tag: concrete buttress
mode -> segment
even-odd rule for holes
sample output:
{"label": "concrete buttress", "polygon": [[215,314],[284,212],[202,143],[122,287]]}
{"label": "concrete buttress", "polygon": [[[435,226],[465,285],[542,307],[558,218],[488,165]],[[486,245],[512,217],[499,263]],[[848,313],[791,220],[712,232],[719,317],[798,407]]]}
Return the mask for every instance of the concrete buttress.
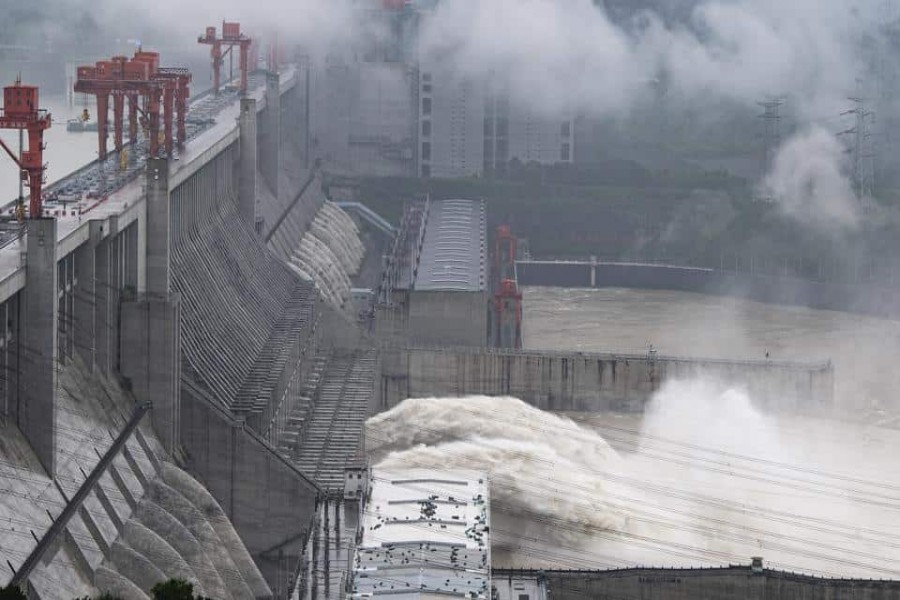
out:
{"label": "concrete buttress", "polygon": [[98,321],[98,316],[95,308],[99,301],[97,286],[97,262],[98,248],[102,241],[104,221],[100,220],[92,220],[89,224],[89,235],[88,242],[76,250],[76,271],[78,277],[75,283],[74,315],[75,323],[75,329],[79,332],[75,339],[75,348],[87,367],[92,369],[96,368],[96,354],[100,325]]}
{"label": "concrete buttress", "polygon": [[147,294],[167,296],[170,288],[170,248],[171,244],[170,221],[169,177],[168,159],[162,158],[149,158],[147,172],[147,238],[146,242],[147,286]]}
{"label": "concrete buttress", "polygon": [[240,155],[238,172],[239,184],[239,215],[251,228],[255,228],[256,214],[257,184],[257,115],[256,100],[251,98],[243,98],[240,102],[240,116],[239,120],[240,140]]}
{"label": "concrete buttress", "polygon": [[118,216],[111,216],[105,226],[107,231],[103,232],[104,226],[100,223],[99,227],[92,222],[90,232],[92,245],[97,235],[102,237],[96,241],[94,269],[94,309],[95,337],[94,360],[101,373],[110,374],[115,367],[117,324],[116,314],[119,294],[111,286],[111,240],[119,233]]}
{"label": "concrete buttress", "polygon": [[133,393],[139,402],[148,402],[152,405],[151,422],[165,449],[170,453],[175,453],[179,445],[180,425],[180,364],[181,344],[180,321],[180,295],[170,293],[170,204],[168,186],[168,163],[166,159],[149,159],[147,176],[147,293],[137,298],[124,301],[121,308],[120,365],[122,376],[130,379]]}
{"label": "concrete buttress", "polygon": [[180,297],[176,294],[168,296],[150,296],[134,301],[122,302],[121,346],[120,350],[122,375],[131,381],[132,391],[139,402],[149,402],[152,407],[150,416],[154,429],[167,452],[174,454],[178,448],[180,432]]}
{"label": "concrete buttress", "polygon": [[269,72],[266,78],[266,107],[263,113],[264,122],[262,144],[261,171],[270,189],[275,197],[279,198],[279,178],[281,159],[280,147],[281,127],[281,111],[280,78],[279,74]]}
{"label": "concrete buttress", "polygon": [[25,340],[22,360],[23,368],[23,391],[17,413],[18,425],[50,477],[55,477],[56,441],[56,410],[55,395],[57,376],[58,327],[57,260],[57,221],[52,218],[41,218],[28,221],[25,311]]}

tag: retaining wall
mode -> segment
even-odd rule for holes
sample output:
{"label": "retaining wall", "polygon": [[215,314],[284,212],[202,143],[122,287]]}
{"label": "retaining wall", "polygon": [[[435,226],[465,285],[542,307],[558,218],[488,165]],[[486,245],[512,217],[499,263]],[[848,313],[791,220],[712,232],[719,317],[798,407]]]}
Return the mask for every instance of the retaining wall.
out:
{"label": "retaining wall", "polygon": [[[801,598],[805,600],[827,600],[839,598],[845,600],[886,600],[900,598],[900,581],[837,579],[820,578],[766,569],[755,573],[748,565],[707,569],[626,569],[594,572],[586,571],[549,571],[543,572],[493,571],[493,584],[499,588],[505,587],[508,580],[514,584],[539,583],[538,593],[533,596],[534,600],[551,597],[555,600],[584,600],[588,598],[624,599],[629,598],[664,598],[668,600],[690,600],[698,598],[715,598],[719,600],[784,600]],[[517,585],[517,587],[535,589],[535,586]]]}
{"label": "retaining wall", "polygon": [[828,406],[833,402],[833,370],[830,364],[813,365],[768,361],[750,362],[629,355],[542,352],[468,348],[461,349],[414,348],[383,350],[380,396],[382,409],[387,409],[410,397],[456,397],[469,395],[514,396],[543,410],[566,411],[615,411],[640,412],[666,379],[706,376],[722,380],[730,385],[745,386],[758,406],[782,410]]}

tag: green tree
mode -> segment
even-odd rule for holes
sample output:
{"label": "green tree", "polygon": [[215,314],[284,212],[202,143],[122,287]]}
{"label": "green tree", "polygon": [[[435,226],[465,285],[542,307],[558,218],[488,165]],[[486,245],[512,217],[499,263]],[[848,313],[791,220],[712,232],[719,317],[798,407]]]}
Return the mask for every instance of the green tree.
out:
{"label": "green tree", "polygon": [[5,587],[0,587],[0,600],[27,600],[27,596],[16,586],[9,586]]}
{"label": "green tree", "polygon": [[193,585],[185,580],[179,579],[170,579],[170,580],[156,584],[151,591],[154,600],[194,600]]}

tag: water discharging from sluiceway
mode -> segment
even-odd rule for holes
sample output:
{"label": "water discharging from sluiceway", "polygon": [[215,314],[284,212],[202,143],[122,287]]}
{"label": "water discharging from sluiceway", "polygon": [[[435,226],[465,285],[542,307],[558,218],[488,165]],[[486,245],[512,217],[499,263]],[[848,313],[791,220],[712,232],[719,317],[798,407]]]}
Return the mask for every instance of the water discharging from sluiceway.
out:
{"label": "water discharging from sluiceway", "polygon": [[357,272],[364,257],[365,249],[359,238],[358,231],[352,220],[340,209],[326,202],[319,211],[309,229],[304,235],[291,258],[290,264],[302,276],[312,280],[328,302],[336,306],[341,306],[349,298],[352,284],[350,275]]}
{"label": "water discharging from sluiceway", "polygon": [[751,556],[763,556],[770,567],[827,576],[900,578],[900,483],[891,454],[900,439],[900,432],[821,421],[770,416],[757,412],[746,393],[709,380],[667,382],[643,415],[577,415],[580,424],[568,417],[540,411],[516,399],[487,397],[411,399],[367,423],[367,445],[373,464],[386,468],[474,469],[487,472],[491,480],[493,566],[548,568],[606,568],[626,566],[706,566],[749,563]]}

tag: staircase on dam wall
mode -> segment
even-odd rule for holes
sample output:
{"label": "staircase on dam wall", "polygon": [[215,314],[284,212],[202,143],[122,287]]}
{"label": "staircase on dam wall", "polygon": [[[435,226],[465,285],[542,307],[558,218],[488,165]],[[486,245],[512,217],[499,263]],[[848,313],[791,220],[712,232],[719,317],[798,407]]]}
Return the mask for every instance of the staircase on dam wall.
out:
{"label": "staircase on dam wall", "polygon": [[307,375],[303,380],[300,394],[285,410],[284,422],[270,435],[270,439],[281,454],[289,460],[293,460],[293,452],[306,430],[313,414],[314,399],[317,394],[330,358],[329,354],[319,354],[312,358],[310,369]]}
{"label": "staircase on dam wall", "polygon": [[[198,482],[173,465],[148,423],[147,415],[135,430],[125,424],[144,413],[135,411],[134,399],[115,382],[88,370],[76,358],[60,369],[57,399],[57,471],[54,480],[45,475],[19,431],[11,424],[0,425],[0,474],[5,490],[0,496],[0,585],[5,585],[38,549],[46,548],[26,578],[35,594],[45,600],[66,600],[108,592],[123,599],[148,600],[151,586],[172,577],[181,577],[193,582],[202,595],[219,598],[268,598],[272,594],[221,508]],[[44,541],[55,521],[71,513],[68,521],[59,520],[59,534]],[[100,461],[109,452],[112,462]]]}
{"label": "staircase on dam wall", "polygon": [[374,391],[377,358],[373,349],[355,353],[334,355],[329,358],[322,357],[318,373],[310,383],[316,387],[310,389],[311,402],[297,407],[279,444],[279,449],[303,471],[327,491],[344,490],[345,468],[357,463],[363,447],[364,424],[368,415],[371,398]]}

